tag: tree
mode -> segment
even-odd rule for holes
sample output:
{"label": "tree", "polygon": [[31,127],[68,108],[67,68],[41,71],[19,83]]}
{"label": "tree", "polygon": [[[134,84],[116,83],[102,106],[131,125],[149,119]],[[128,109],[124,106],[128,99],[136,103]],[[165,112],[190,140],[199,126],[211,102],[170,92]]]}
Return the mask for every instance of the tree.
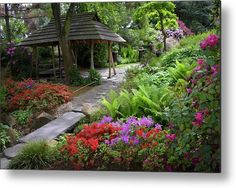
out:
{"label": "tree", "polygon": [[61,10],[60,3],[52,3],[51,6],[54,18],[57,31],[58,40],[62,51],[62,55],[64,66],[66,77],[66,81],[68,81],[68,76],[71,69],[75,61],[75,59],[69,43],[68,36],[70,31],[72,15],[73,15],[75,8],[76,3],[70,3],[70,5],[66,13],[65,19],[66,20],[62,21],[61,16]]}
{"label": "tree", "polygon": [[177,21],[176,23],[177,17],[174,12],[175,8],[175,5],[171,2],[150,2],[143,4],[140,8],[139,7],[135,13],[135,15],[136,19],[140,20],[144,15],[147,15],[149,19],[150,22],[154,25],[155,25],[155,28],[161,31],[163,36],[164,51],[166,51],[166,37],[167,39],[166,31],[164,30],[171,28],[176,28],[177,26]]}
{"label": "tree", "polygon": [[10,26],[9,15],[9,11],[8,4],[4,4],[5,12],[5,14],[4,19],[5,17],[6,31],[7,41],[10,42],[11,42],[11,31]]}

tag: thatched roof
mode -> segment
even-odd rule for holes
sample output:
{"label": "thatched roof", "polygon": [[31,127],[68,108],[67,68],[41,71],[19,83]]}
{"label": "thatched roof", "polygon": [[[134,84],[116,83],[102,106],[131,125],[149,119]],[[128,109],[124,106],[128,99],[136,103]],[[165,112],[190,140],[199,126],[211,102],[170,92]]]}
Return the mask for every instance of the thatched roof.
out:
{"label": "thatched roof", "polygon": [[[100,22],[96,14],[94,13],[80,13],[82,14],[74,15],[72,18],[70,31],[69,36],[69,40],[74,41],[96,40],[107,41],[121,42],[125,42],[125,41],[122,37],[117,34],[113,32],[105,25]],[[34,32],[22,41],[19,45],[22,46],[43,45],[49,45],[54,43],[58,43],[57,33],[54,19],[52,19],[49,23],[49,24],[38,30]],[[65,18],[62,18],[62,23],[64,19]]]}

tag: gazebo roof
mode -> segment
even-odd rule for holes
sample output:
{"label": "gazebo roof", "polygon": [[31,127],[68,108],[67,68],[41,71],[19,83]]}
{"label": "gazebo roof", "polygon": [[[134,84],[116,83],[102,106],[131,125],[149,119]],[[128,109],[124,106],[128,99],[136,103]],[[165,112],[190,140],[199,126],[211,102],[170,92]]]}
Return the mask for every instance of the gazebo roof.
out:
{"label": "gazebo roof", "polygon": [[[80,14],[74,15],[72,18],[70,31],[69,33],[69,37],[68,37],[70,41],[77,41],[96,40],[107,41],[122,42],[126,42],[122,37],[112,31],[105,25],[100,22],[96,14],[94,13],[82,13]],[[55,43],[58,43],[57,33],[54,19],[52,19],[49,23],[49,24],[34,32],[26,38],[19,44],[20,46],[47,45]],[[65,19],[66,18],[62,18],[62,23]]]}

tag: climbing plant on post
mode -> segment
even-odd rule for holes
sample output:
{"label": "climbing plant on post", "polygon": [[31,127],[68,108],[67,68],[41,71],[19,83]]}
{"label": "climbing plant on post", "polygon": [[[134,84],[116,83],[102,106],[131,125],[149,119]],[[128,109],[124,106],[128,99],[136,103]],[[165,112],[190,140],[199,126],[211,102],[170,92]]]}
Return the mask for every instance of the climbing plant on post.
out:
{"label": "climbing plant on post", "polygon": [[70,3],[69,9],[67,10],[64,23],[63,21],[62,23],[61,14],[61,10],[60,3],[52,3],[51,6],[53,14],[55,20],[55,24],[57,29],[57,33],[59,44],[60,45],[63,59],[64,66],[66,77],[66,81],[68,81],[68,78],[69,72],[73,66],[75,59],[71,48],[70,47],[68,37],[71,25],[71,21],[75,8],[76,3]]}
{"label": "climbing plant on post", "polygon": [[163,36],[163,39],[164,51],[166,51],[166,40],[167,36],[166,33],[166,29],[173,28],[173,29],[177,27],[177,21],[176,23],[177,17],[175,13],[174,14],[175,6],[172,2],[147,2],[149,3],[144,3],[140,8],[139,7],[135,13],[135,17],[138,21],[139,20],[144,16],[147,15],[149,22],[153,24],[157,30],[160,30]]}

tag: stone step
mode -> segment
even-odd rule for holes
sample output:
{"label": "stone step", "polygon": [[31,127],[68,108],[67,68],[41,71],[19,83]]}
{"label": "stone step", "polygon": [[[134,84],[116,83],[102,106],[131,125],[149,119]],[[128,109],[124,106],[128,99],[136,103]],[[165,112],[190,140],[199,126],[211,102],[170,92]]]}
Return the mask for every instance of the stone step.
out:
{"label": "stone step", "polygon": [[0,169],[8,169],[9,163],[11,161],[6,158],[1,158],[0,161]]}
{"label": "stone step", "polygon": [[4,153],[4,155],[8,158],[14,158],[17,154],[18,152],[22,150],[22,149],[25,144],[24,143],[20,143],[20,144],[15,145],[9,148],[5,149],[3,153]]}
{"label": "stone step", "polygon": [[50,140],[54,139],[67,131],[71,130],[78,121],[85,116],[85,115],[81,113],[69,112],[68,112],[63,115],[63,116],[56,119],[50,122],[42,127],[27,135],[21,138],[20,139],[19,141],[24,143],[27,142],[41,140]]}

